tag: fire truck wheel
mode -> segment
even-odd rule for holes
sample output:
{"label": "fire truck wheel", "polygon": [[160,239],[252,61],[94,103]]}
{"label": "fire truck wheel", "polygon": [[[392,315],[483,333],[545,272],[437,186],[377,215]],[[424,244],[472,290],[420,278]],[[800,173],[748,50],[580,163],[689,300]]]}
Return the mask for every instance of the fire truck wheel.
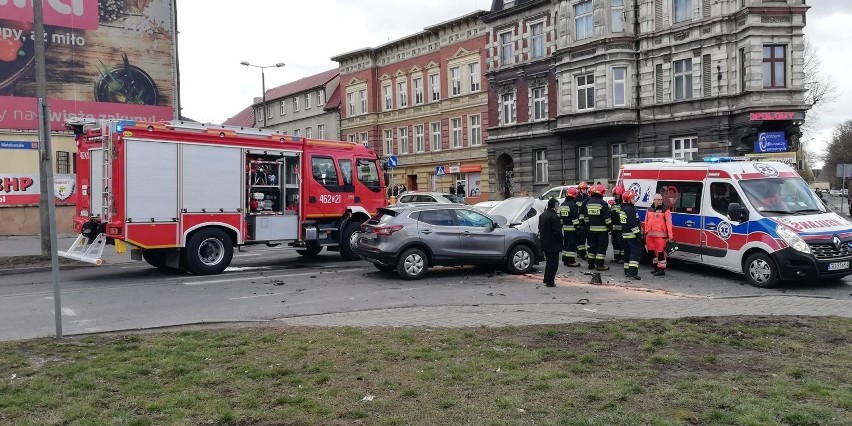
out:
{"label": "fire truck wheel", "polygon": [[411,248],[404,251],[397,261],[396,269],[401,278],[408,280],[421,279],[428,269],[428,259],[422,250],[415,248]]}
{"label": "fire truck wheel", "polygon": [[213,228],[208,228],[200,230],[193,234],[184,250],[184,266],[187,271],[196,275],[211,275],[221,273],[230,264],[233,254],[233,246],[230,238],[226,233],[219,229]]}
{"label": "fire truck wheel", "polygon": [[534,255],[533,251],[528,246],[520,245],[515,247],[509,252],[507,266],[508,271],[513,274],[523,274],[528,272],[533,268]]}
{"label": "fire truck wheel", "polygon": [[156,268],[162,269],[167,268],[166,263],[166,250],[147,249],[142,251],[142,255],[145,261],[150,265]]}
{"label": "fire truck wheel", "polygon": [[344,260],[348,261],[359,260],[360,258],[355,251],[353,245],[356,231],[357,231],[361,224],[356,222],[350,222],[345,226],[340,244],[340,252]]}
{"label": "fire truck wheel", "polygon": [[754,286],[764,288],[771,288],[776,287],[779,283],[778,271],[774,262],[768,254],[761,252],[757,252],[748,257],[744,265],[744,273],[748,282]]}
{"label": "fire truck wheel", "polygon": [[321,251],[323,247],[317,244],[309,244],[302,250],[296,250],[297,253],[302,256],[312,257],[318,255]]}

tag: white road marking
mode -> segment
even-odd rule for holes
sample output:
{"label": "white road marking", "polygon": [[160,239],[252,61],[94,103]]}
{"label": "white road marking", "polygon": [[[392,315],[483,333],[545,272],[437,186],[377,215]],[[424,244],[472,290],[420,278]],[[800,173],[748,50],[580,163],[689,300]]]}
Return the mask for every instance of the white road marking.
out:
{"label": "white road marking", "polygon": [[[281,274],[273,275],[255,276],[239,278],[199,281],[185,282],[182,284],[189,286],[193,286],[210,284],[225,283],[239,281],[243,281],[254,280],[258,281],[263,280],[267,280],[273,278],[278,278],[313,275],[328,274],[337,274],[344,271],[336,271],[332,272],[310,272],[291,274]],[[366,268],[363,268],[346,269],[345,272],[353,272],[362,270]]]}
{"label": "white road marking", "polygon": [[260,267],[227,267],[224,272],[242,272],[254,270],[266,270],[271,269],[271,268],[267,266],[264,266]]}
{"label": "white road marking", "polygon": [[264,297],[275,296],[284,295],[287,293],[271,293],[273,294],[254,295],[250,296],[238,297],[229,298],[228,300],[236,300],[247,299]]}
{"label": "white road marking", "polygon": [[64,307],[60,310],[62,311],[62,315],[69,316],[77,316],[77,313],[72,310],[73,309],[66,307]]}

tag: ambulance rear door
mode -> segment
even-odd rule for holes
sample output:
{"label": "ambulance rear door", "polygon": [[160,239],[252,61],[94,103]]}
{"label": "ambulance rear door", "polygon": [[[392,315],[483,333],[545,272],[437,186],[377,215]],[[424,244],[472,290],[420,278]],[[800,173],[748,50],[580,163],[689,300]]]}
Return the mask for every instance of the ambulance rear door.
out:
{"label": "ambulance rear door", "polygon": [[703,222],[701,197],[705,189],[704,180],[707,171],[703,169],[694,169],[692,170],[666,171],[660,173],[660,178],[655,192],[661,194],[665,203],[669,208],[672,214],[672,228],[674,240],[678,245],[678,251],[673,253],[671,257],[694,262],[702,262],[701,237]]}

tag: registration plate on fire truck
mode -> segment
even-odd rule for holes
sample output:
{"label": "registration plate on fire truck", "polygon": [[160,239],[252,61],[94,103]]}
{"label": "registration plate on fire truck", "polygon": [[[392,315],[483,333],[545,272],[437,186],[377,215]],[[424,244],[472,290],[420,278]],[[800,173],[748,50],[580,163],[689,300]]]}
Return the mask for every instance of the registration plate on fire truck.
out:
{"label": "registration plate on fire truck", "polygon": [[843,261],[845,262],[840,262],[830,263],[828,266],[828,271],[834,271],[846,269],[849,269],[850,265],[850,261]]}

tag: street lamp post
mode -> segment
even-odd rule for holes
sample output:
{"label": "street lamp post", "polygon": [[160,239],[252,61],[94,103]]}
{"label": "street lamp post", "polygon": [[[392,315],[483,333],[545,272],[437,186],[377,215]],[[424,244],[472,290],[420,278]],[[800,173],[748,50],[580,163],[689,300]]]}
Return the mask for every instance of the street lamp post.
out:
{"label": "street lamp post", "polygon": [[260,66],[252,64],[246,61],[241,61],[240,64],[244,66],[249,66],[261,69],[262,79],[262,104],[263,124],[263,128],[267,128],[267,122],[268,110],[266,104],[265,78],[265,74],[264,70],[267,68],[278,67],[282,67],[286,65],[283,63],[277,63],[273,65],[264,66]]}

